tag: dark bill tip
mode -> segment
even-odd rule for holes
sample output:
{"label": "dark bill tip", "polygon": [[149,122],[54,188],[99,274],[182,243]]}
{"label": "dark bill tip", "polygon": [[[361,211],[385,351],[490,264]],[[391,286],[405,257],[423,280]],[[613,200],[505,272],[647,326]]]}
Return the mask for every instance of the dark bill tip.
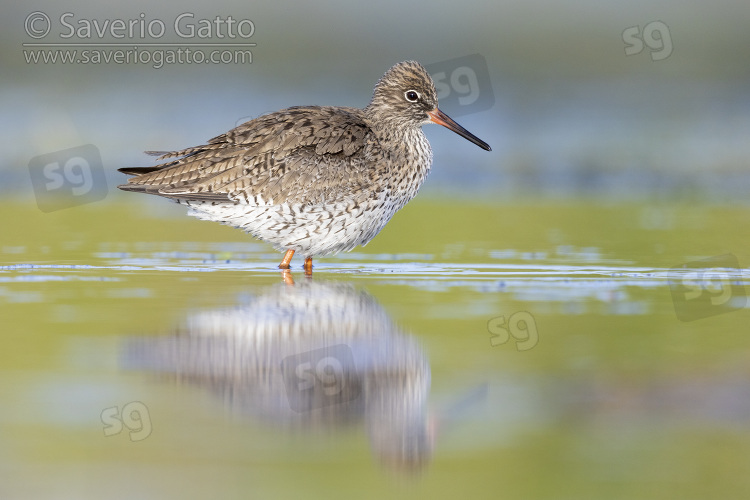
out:
{"label": "dark bill tip", "polygon": [[435,108],[434,110],[427,112],[431,122],[441,125],[449,129],[487,151],[491,151],[491,147],[486,143],[468,131],[439,109]]}

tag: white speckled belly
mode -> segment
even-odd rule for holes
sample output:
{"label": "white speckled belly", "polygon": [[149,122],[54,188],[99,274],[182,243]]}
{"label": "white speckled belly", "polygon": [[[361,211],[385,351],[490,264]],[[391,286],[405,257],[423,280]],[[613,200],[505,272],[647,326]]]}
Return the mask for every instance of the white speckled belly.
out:
{"label": "white speckled belly", "polygon": [[189,202],[181,202],[190,207],[189,214],[204,220],[215,221],[242,229],[255,237],[272,244],[280,251],[291,249],[306,256],[319,256],[350,250],[359,245],[364,245],[374,238],[391,218],[405,203],[396,203],[382,195],[377,199],[358,204],[342,201],[324,205],[305,205],[301,204],[283,205],[213,204]]}

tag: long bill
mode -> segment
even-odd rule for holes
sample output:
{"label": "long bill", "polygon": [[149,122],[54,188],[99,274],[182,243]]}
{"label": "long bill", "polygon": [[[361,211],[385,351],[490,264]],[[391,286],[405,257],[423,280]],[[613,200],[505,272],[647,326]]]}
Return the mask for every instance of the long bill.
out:
{"label": "long bill", "polygon": [[471,133],[456,122],[446,114],[442,112],[438,107],[433,110],[427,112],[431,122],[441,125],[449,129],[487,151],[492,151],[489,145]]}

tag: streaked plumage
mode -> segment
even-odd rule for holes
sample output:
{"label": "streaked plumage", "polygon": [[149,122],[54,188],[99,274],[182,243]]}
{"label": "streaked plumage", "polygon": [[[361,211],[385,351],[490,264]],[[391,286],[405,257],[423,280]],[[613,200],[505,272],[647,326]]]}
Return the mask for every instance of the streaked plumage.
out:
{"label": "streaked plumage", "polygon": [[432,152],[420,126],[430,122],[442,124],[488,151],[489,146],[458,125],[437,108],[437,95],[431,77],[419,63],[408,61],[393,66],[377,83],[370,103],[365,109],[324,106],[293,107],[259,117],[211,140],[205,145],[156,155],[165,162],[153,167],[119,169],[135,176],[119,189],[163,196],[190,207],[189,213],[202,219],[217,221],[239,228],[287,253],[281,267],[287,267],[293,253],[298,252],[306,256],[305,271],[312,272],[312,257],[346,251],[369,242],[381,230],[394,214],[416,195],[431,168]]}

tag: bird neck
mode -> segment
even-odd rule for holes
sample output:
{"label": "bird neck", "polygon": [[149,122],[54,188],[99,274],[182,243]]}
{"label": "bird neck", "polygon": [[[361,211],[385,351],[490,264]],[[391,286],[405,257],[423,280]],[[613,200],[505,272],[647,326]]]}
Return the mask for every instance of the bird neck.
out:
{"label": "bird neck", "polygon": [[383,149],[390,150],[406,143],[410,143],[421,142],[425,140],[420,126],[409,123],[394,117],[383,116],[376,113],[370,114],[365,109],[365,121],[380,143]]}
{"label": "bird neck", "polygon": [[420,128],[395,131],[391,129],[381,127],[371,129],[373,133],[365,151],[365,157],[372,159],[378,166],[378,175],[382,175],[383,187],[392,194],[394,204],[392,208],[394,212],[402,207],[415,196],[429,173],[432,161],[432,153],[429,143]]}

